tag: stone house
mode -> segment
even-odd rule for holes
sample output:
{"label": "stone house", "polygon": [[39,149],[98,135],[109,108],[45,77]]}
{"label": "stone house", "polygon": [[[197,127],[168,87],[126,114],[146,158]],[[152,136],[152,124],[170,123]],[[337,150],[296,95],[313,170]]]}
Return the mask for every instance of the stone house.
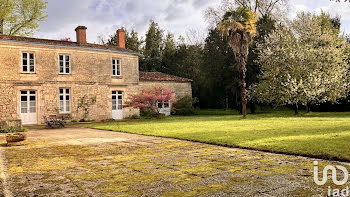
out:
{"label": "stone house", "polygon": [[[125,33],[122,29],[117,31],[117,40],[118,46],[108,46],[86,43],[86,27],[80,26],[75,29],[77,37],[77,42],[62,41],[3,35],[0,36],[0,120],[13,119],[21,119],[24,124],[43,124],[43,116],[59,115],[71,120],[79,120],[84,116],[84,112],[77,107],[84,97],[88,100],[96,97],[96,102],[90,106],[88,120],[122,119],[139,113],[139,109],[124,108],[123,104],[130,94],[137,94],[140,90],[158,86],[162,86],[169,89],[175,90],[175,97],[180,98],[186,95],[192,95],[191,80],[161,73],[153,73],[139,72],[139,54],[125,48]],[[159,107],[170,108],[171,103],[160,103]]]}

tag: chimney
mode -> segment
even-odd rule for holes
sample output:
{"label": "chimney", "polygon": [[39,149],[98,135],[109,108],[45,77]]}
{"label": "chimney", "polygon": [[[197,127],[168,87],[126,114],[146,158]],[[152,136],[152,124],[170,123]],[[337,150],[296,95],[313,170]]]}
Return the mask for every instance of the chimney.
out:
{"label": "chimney", "polygon": [[83,26],[79,26],[74,30],[76,31],[76,35],[77,43],[81,44],[85,44],[87,43],[86,36],[86,31],[87,27]]}
{"label": "chimney", "polygon": [[118,29],[117,31],[116,38],[116,42],[118,47],[126,49],[125,48],[125,30],[123,29]]}

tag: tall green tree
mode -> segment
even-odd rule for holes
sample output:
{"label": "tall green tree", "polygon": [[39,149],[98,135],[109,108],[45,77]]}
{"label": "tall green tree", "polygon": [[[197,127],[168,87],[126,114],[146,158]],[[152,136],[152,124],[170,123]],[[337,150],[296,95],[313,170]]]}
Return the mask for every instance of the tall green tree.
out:
{"label": "tall green tree", "polygon": [[43,0],[0,0],[0,34],[15,35],[26,35],[24,36],[32,35],[35,29],[39,28],[39,23],[47,18],[47,14],[46,9],[47,5],[47,1]]}
{"label": "tall green tree", "polygon": [[164,30],[160,29],[159,25],[154,21],[151,21],[150,24],[149,28],[146,34],[145,40],[145,44],[143,49],[143,53],[144,57],[140,61],[140,70],[145,71],[160,71],[161,69],[161,59],[163,48],[163,42]]}
{"label": "tall green tree", "polygon": [[257,32],[256,29],[257,14],[252,11],[247,7],[240,7],[235,10],[233,10],[226,12],[221,23],[218,25],[217,30],[224,36],[228,38],[229,44],[233,51],[235,55],[235,59],[239,70],[240,80],[241,98],[242,112],[243,118],[246,118],[246,106],[247,102],[246,93],[246,64],[250,46]]}
{"label": "tall green tree", "polygon": [[276,30],[268,36],[265,43],[258,45],[258,49],[260,49],[259,60],[262,68],[262,73],[260,77],[260,83],[252,87],[253,94],[259,101],[270,103],[276,105],[294,105],[296,114],[298,113],[298,106],[302,105],[317,104],[328,102],[336,103],[338,99],[346,97],[349,89],[349,66],[345,52],[347,45],[344,38],[339,35],[339,29],[335,28],[332,18],[327,14],[315,15],[308,13],[301,13],[292,21],[290,26],[278,26]]}
{"label": "tall green tree", "polygon": [[219,32],[215,30],[211,30],[206,39],[201,58],[202,60],[199,73],[201,77],[198,80],[198,91],[196,95],[199,99],[199,105],[203,108],[217,108],[221,109],[226,108],[238,108],[240,95],[239,86],[239,77],[234,54],[230,46],[229,46],[227,38],[220,36]]}

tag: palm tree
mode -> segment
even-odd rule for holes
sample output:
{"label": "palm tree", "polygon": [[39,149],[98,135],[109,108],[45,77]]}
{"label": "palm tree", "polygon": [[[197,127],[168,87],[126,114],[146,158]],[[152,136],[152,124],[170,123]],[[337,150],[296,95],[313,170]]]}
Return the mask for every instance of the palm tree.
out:
{"label": "palm tree", "polygon": [[246,64],[249,51],[249,47],[257,33],[256,27],[255,23],[257,22],[258,16],[255,12],[253,12],[247,7],[239,7],[235,10],[231,10],[225,13],[222,21],[217,27],[217,29],[221,35],[228,38],[228,42],[234,53],[237,64],[239,70],[240,80],[241,99],[242,107],[242,112],[243,118],[246,118],[246,106],[247,102],[246,93],[246,84],[245,80],[246,74]]}

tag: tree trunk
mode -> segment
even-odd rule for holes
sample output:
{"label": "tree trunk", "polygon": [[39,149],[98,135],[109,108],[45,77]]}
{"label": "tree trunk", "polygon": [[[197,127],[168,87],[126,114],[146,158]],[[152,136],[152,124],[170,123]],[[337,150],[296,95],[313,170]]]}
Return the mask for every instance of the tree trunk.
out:
{"label": "tree trunk", "polygon": [[226,111],[230,110],[229,109],[229,102],[228,104],[229,100],[227,96],[226,97],[226,101],[225,99],[226,104],[225,108],[226,106]]}
{"label": "tree trunk", "polygon": [[310,104],[308,102],[306,105],[306,113],[312,112],[311,111]]}
{"label": "tree trunk", "polygon": [[299,114],[298,103],[296,103],[295,106],[294,110],[295,108],[295,115],[298,115]]}
{"label": "tree trunk", "polygon": [[4,34],[4,21],[2,18],[0,21],[0,34]]}
{"label": "tree trunk", "polygon": [[242,53],[237,61],[238,67],[239,67],[240,83],[241,98],[242,110],[242,115],[245,120],[246,117],[246,106],[247,102],[246,95],[246,85],[245,81],[246,73],[245,61],[245,57]]}

